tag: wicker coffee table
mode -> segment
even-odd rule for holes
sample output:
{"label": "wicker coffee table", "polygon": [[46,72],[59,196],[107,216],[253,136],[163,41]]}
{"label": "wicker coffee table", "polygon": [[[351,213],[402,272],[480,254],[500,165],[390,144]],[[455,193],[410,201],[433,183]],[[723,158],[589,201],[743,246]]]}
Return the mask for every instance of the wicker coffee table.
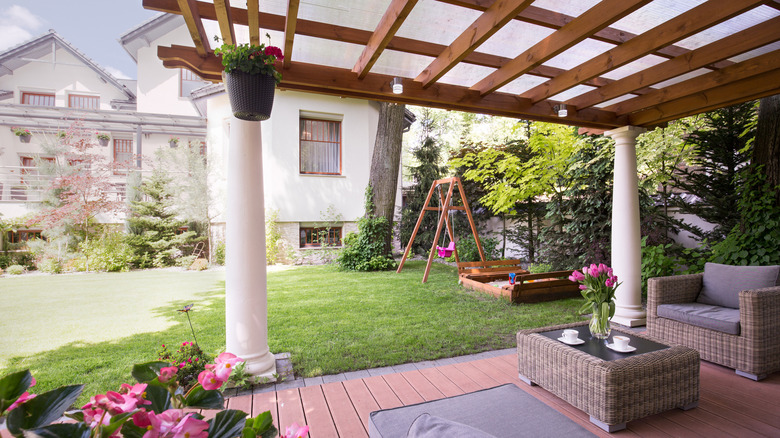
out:
{"label": "wicker coffee table", "polygon": [[[626,422],[676,408],[687,410],[697,406],[699,397],[699,355],[697,351],[683,346],[668,346],[657,342],[645,336],[613,329],[608,341],[612,343],[612,335],[619,334],[631,338],[630,345],[638,347],[634,353],[618,353],[606,348],[607,341],[590,339],[590,333],[586,322],[520,331],[517,335],[518,361],[520,379],[531,385],[537,384],[590,415],[590,421],[610,433],[626,428]],[[580,346],[571,346],[558,341],[563,329],[575,328],[586,343]]]}

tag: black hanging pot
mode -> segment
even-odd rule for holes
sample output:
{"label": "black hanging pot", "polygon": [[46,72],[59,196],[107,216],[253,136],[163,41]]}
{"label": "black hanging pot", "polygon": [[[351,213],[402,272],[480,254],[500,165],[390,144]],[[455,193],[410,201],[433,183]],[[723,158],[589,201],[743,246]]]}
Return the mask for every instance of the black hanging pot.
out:
{"label": "black hanging pot", "polygon": [[253,75],[238,70],[229,73],[225,72],[225,83],[233,113],[236,118],[249,121],[259,121],[266,120],[270,117],[274,100],[274,94],[276,83],[273,76],[264,74],[257,74]]}

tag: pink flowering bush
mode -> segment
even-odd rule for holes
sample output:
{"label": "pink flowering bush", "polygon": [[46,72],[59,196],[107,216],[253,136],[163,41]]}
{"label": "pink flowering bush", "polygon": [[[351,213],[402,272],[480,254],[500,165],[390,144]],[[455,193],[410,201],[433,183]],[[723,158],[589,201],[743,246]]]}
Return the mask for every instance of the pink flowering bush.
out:
{"label": "pink flowering bush", "polygon": [[[230,353],[221,353],[213,364],[206,364],[196,383],[185,391],[178,378],[183,367],[158,361],[135,365],[131,371],[138,384],[122,384],[119,390],[95,395],[81,409],[65,413],[82,393],[83,385],[66,386],[38,395],[26,391],[37,383],[28,370],[12,373],[0,379],[0,419],[5,417],[8,430],[14,437],[33,436],[52,438],[110,438],[122,436],[126,438],[205,438],[209,437],[230,438],[235,437],[248,438],[255,437],[270,438],[278,435],[271,414],[267,411],[253,418],[240,410],[224,409],[224,397],[219,390],[242,359]],[[305,437],[309,427],[295,424],[288,428],[284,437]],[[189,412],[193,409],[220,409],[213,419],[206,421],[200,414]],[[50,424],[61,419],[64,414],[76,422]]]}
{"label": "pink flowering bush", "polygon": [[203,352],[194,342],[188,342],[186,341],[176,346],[162,345],[158,352],[158,360],[169,363],[171,368],[176,366],[179,383],[186,391],[196,384],[199,374],[204,370],[206,365],[211,359],[208,355]]}

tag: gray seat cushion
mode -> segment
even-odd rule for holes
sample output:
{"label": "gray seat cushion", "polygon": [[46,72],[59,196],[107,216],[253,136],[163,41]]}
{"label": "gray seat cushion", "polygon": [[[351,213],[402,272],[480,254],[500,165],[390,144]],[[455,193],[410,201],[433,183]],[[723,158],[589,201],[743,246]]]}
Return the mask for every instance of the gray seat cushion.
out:
{"label": "gray seat cushion", "polygon": [[768,266],[735,266],[712,263],[705,263],[702,288],[696,301],[700,303],[737,309],[739,305],[738,292],[744,290],[758,289],[776,286],[780,280],[780,265]]}
{"label": "gray seat cushion", "polygon": [[369,437],[374,438],[402,438],[406,437],[411,425],[421,414],[425,413],[463,424],[495,436],[532,437],[592,437],[592,434],[562,414],[538,400],[513,384],[507,384],[501,386],[443,399],[390,409],[371,412],[369,419]]}
{"label": "gray seat cushion", "polygon": [[658,316],[674,320],[699,327],[736,335],[740,335],[740,315],[739,310],[726,307],[716,306],[698,303],[688,303],[684,304],[667,304],[659,305],[657,309]]}
{"label": "gray seat cushion", "polygon": [[406,438],[440,438],[444,437],[453,438],[497,438],[492,435],[486,433],[464,424],[434,416],[425,413],[420,415],[412,424]]}

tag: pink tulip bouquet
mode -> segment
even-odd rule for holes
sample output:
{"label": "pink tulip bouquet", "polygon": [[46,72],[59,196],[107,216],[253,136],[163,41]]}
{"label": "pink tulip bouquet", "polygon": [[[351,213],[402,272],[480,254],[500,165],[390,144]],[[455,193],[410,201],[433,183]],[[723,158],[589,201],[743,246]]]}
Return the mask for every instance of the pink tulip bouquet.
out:
{"label": "pink tulip bouquet", "polygon": [[[244,361],[240,358],[228,352],[221,354],[198,375],[198,383],[185,392],[178,379],[181,366],[158,361],[135,365],[131,371],[138,384],[122,384],[119,390],[93,396],[80,410],[65,413],[82,392],[83,385],[66,386],[38,395],[28,393],[28,389],[36,383],[29,370],[12,373],[0,379],[0,419],[6,420],[8,430],[13,437],[44,436],[48,438],[110,438],[122,436],[128,438],[197,438],[218,437],[223,438],[240,437],[245,438],[258,437],[269,438],[278,435],[271,414],[267,411],[253,418],[240,410],[224,409],[224,398],[220,390],[237,364]],[[304,437],[308,432],[308,427],[295,425],[288,428],[284,438]],[[214,418],[207,421],[192,409],[220,409]],[[63,414],[76,421],[50,424],[61,419]]]}
{"label": "pink tulip bouquet", "polygon": [[618,280],[612,269],[603,264],[592,264],[588,267],[583,267],[581,271],[575,270],[569,278],[570,281],[579,282],[581,293],[586,301],[580,310],[581,314],[592,312],[590,327],[592,335],[603,339],[609,336],[610,330],[609,322],[615,312],[615,291],[619,285]]}

